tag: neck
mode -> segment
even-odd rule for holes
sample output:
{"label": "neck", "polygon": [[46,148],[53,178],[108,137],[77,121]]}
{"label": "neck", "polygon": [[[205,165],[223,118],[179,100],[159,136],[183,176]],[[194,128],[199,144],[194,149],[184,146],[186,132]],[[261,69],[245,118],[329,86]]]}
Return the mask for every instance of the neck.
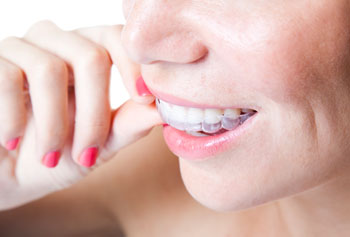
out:
{"label": "neck", "polygon": [[298,195],[277,201],[280,218],[290,236],[348,236],[350,229],[350,174],[346,177],[340,177],[318,187]]}

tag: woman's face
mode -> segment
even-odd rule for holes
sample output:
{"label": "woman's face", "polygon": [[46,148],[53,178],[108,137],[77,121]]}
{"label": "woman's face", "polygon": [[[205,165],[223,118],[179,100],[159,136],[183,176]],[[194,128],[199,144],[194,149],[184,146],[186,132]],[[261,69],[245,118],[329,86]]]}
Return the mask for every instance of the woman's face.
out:
{"label": "woman's face", "polygon": [[226,211],[243,209],[301,192],[324,183],[344,171],[348,161],[349,151],[350,83],[350,0],[234,0],[124,0],[123,5],[127,22],[122,35],[124,45],[132,59],[142,64],[142,74],[146,83],[151,89],[193,102],[214,107],[228,107],[238,104],[251,105],[258,110],[253,127],[239,138],[239,142],[224,152],[217,154],[214,158],[198,161],[191,161],[180,158],[181,173],[186,187],[193,197],[209,208]]}

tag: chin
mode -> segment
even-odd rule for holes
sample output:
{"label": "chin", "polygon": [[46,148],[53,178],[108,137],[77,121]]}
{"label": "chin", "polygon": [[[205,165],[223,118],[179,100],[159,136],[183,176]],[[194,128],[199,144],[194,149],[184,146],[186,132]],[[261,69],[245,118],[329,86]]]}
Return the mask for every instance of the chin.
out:
{"label": "chin", "polygon": [[201,169],[197,169],[186,161],[181,161],[180,157],[180,169],[183,182],[189,194],[199,203],[209,209],[220,212],[235,212],[255,207],[269,202],[275,199],[274,195],[266,195],[262,189],[257,190],[256,188],[246,182],[225,182],[222,177],[215,172],[209,174]]}
{"label": "chin", "polygon": [[271,171],[267,170],[254,170],[254,172],[245,172],[242,167],[229,169],[234,175],[230,175],[220,167],[219,169],[217,164],[209,163],[209,164],[189,162],[180,158],[180,168],[182,179],[187,190],[192,197],[198,202],[209,209],[221,212],[234,212],[248,209],[271,203],[278,200],[298,194],[302,193],[322,184],[321,180],[316,179],[307,175],[295,175],[292,179],[289,175],[284,175],[286,172],[271,175]]}
{"label": "chin", "polygon": [[185,184],[187,190],[192,197],[199,203],[205,207],[214,211],[221,212],[236,212],[245,210],[269,203],[271,201],[268,199],[259,199],[250,197],[244,198],[244,195],[238,195],[235,197],[229,197],[221,196],[216,194],[212,195],[209,195],[206,193],[197,192],[196,190],[192,189],[190,185]]}

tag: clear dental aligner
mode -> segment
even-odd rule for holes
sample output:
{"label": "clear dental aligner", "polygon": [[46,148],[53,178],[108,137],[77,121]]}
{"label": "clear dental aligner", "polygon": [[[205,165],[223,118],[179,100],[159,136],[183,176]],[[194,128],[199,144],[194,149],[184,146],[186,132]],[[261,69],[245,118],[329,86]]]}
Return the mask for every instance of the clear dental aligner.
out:
{"label": "clear dental aligner", "polygon": [[156,103],[158,110],[164,122],[177,129],[183,131],[185,131],[189,134],[195,136],[202,136],[215,135],[226,131],[235,129],[235,128],[243,123],[250,117],[256,113],[256,111],[249,109],[205,109],[186,107],[171,104],[161,100],[157,98]]}

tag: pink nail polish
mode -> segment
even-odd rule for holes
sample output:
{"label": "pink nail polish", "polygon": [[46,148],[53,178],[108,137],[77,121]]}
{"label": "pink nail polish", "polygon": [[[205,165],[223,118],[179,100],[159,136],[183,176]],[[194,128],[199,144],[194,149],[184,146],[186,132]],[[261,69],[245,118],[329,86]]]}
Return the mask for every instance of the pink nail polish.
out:
{"label": "pink nail polish", "polygon": [[9,150],[15,150],[19,142],[19,137],[16,138],[11,140],[6,143],[6,149]]}
{"label": "pink nail polish", "polygon": [[55,152],[50,152],[45,155],[43,159],[43,163],[46,167],[51,168],[56,167],[58,163],[60,156],[60,152],[58,151],[53,151]]}
{"label": "pink nail polish", "polygon": [[79,162],[82,166],[89,167],[93,166],[95,164],[98,152],[98,148],[94,147],[90,147],[92,148],[87,148],[82,154],[80,158]]}
{"label": "pink nail polish", "polygon": [[152,94],[149,90],[142,77],[142,76],[138,78],[136,82],[136,87],[137,91],[140,96],[145,96],[152,95]]}

